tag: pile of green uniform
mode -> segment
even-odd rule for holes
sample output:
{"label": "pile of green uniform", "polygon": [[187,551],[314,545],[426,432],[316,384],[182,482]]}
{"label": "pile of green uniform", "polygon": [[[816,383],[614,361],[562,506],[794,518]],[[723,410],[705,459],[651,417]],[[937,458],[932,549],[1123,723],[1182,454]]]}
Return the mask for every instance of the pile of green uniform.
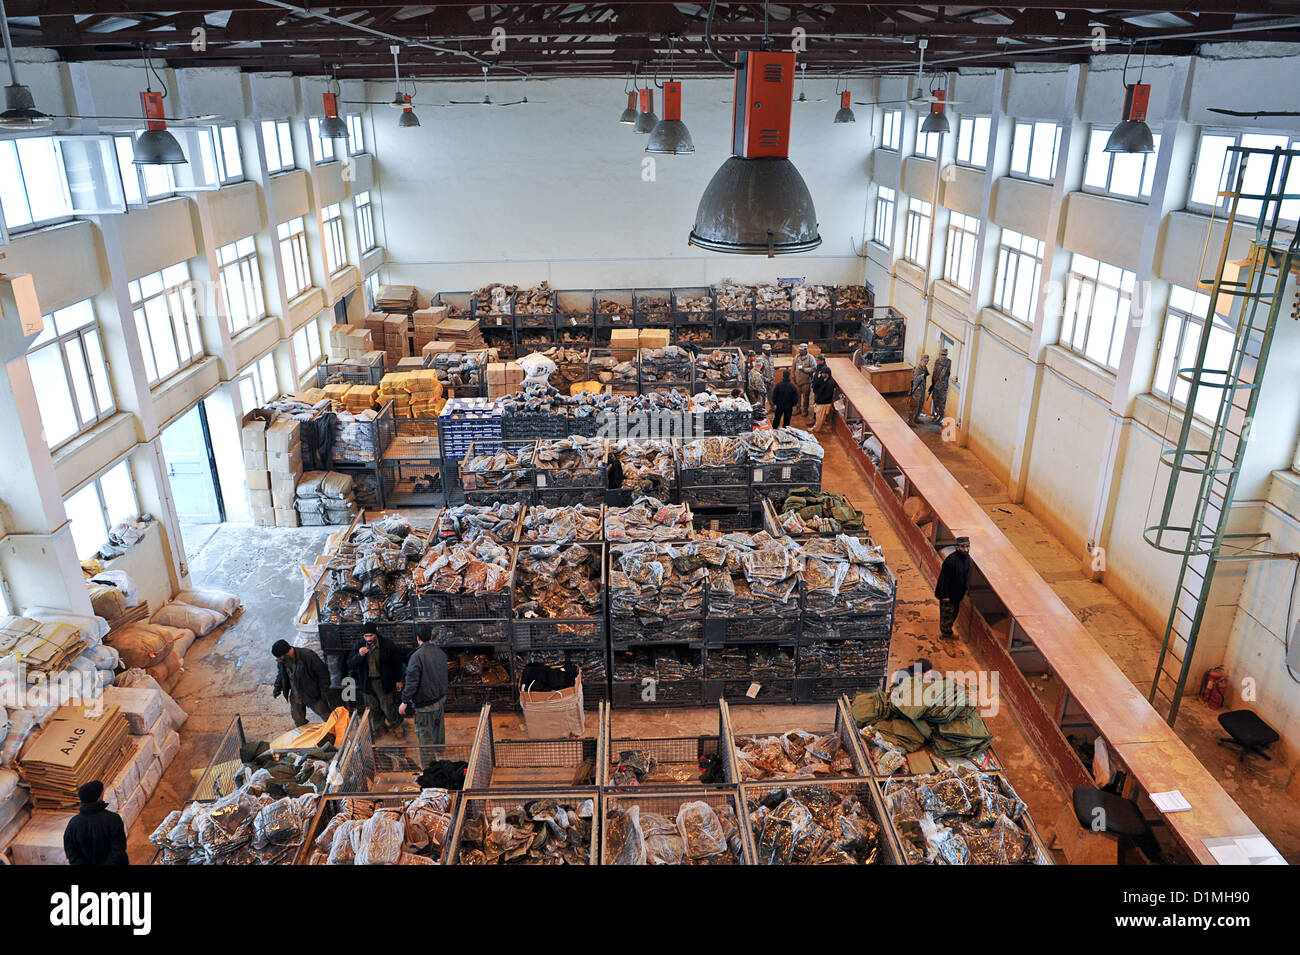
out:
{"label": "pile of green uniform", "polygon": [[[860,531],[865,529],[863,514],[851,506],[847,499],[841,495],[826,491],[818,492],[808,487],[799,487],[793,489],[782,504],[780,511],[781,522],[787,532],[796,533],[807,531],[839,533],[847,531]],[[797,516],[798,526],[790,519],[791,515]]]}
{"label": "pile of green uniform", "polygon": [[891,689],[856,694],[851,711],[858,727],[868,727],[889,746],[904,753],[913,753],[928,746],[939,756],[950,758],[970,757],[985,750],[994,738],[976,709],[976,701],[969,696],[966,687],[952,678],[919,679],[909,675]]}

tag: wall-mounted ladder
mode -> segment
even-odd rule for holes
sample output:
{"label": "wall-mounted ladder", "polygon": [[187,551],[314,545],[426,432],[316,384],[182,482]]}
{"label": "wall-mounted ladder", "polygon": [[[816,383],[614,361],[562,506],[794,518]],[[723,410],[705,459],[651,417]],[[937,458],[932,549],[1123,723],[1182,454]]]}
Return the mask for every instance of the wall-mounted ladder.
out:
{"label": "wall-mounted ladder", "polygon": [[[1158,521],[1145,529],[1144,537],[1153,547],[1181,557],[1177,583],[1149,696],[1172,726],[1178,714],[1217,565],[1223,561],[1280,558],[1264,549],[1265,535],[1228,533],[1231,508],[1254,417],[1276,323],[1295,295],[1292,278],[1300,269],[1300,233],[1290,235],[1278,227],[1300,204],[1300,150],[1231,147],[1226,164],[1231,179],[1219,194],[1228,207],[1215,277],[1197,283],[1210,299],[1193,366],[1178,369],[1178,377],[1189,385],[1178,441],[1161,453],[1161,463],[1168,468],[1168,482]],[[1254,234],[1249,253],[1244,260],[1228,262],[1235,226],[1254,222]],[[1209,367],[1207,360],[1215,328],[1232,331],[1232,350],[1226,361],[1212,360],[1223,367]],[[1214,405],[1217,396],[1214,418],[1193,428],[1194,412]],[[1213,218],[1206,244],[1208,252],[1215,223]]]}

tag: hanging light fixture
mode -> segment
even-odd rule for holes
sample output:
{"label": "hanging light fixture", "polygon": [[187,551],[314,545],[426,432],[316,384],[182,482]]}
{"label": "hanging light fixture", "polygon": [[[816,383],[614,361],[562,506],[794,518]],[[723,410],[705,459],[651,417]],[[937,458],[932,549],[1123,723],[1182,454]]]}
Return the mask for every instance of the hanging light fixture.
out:
{"label": "hanging light fixture", "polygon": [[1150,85],[1141,83],[1145,62],[1145,49],[1137,83],[1127,84],[1128,55],[1125,61],[1123,77],[1125,92],[1122,120],[1112,131],[1104,148],[1106,153],[1150,153],[1154,151],[1153,134],[1145,121],[1150,93]]}
{"label": "hanging light fixture", "polygon": [[398,123],[399,127],[406,128],[417,127],[421,125],[420,121],[411,106],[411,98],[410,94],[402,94],[404,101],[404,105]]}
{"label": "hanging light fixture", "polygon": [[12,130],[28,130],[41,128],[49,125],[53,122],[53,118],[35,108],[33,96],[29,87],[19,83],[17,70],[4,3],[0,0],[0,28],[3,32],[3,41],[8,61],[11,83],[5,87],[4,109],[0,114],[0,127]]}
{"label": "hanging light fixture", "polygon": [[[856,119],[851,107],[851,94],[847,87],[847,82],[844,89],[840,91],[840,106],[835,115],[833,122],[837,124],[855,123]],[[837,78],[837,91],[839,86],[840,78]]]}
{"label": "hanging light fixture", "polygon": [[676,36],[670,36],[669,57],[670,79],[662,85],[664,117],[656,123],[651,132],[645,150],[646,154],[689,156],[694,155],[695,149],[687,126],[681,119],[681,83],[672,79],[673,46]]}
{"label": "hanging light fixture", "polygon": [[324,118],[319,125],[319,137],[323,139],[339,139],[346,140],[350,137],[346,122],[339,117],[338,104],[341,89],[335,71],[331,81],[331,89],[323,94]]}
{"label": "hanging light fixture", "polygon": [[394,60],[395,80],[395,96],[391,105],[401,110],[398,122],[399,128],[411,128],[421,126],[420,122],[413,110],[411,105],[413,97],[411,93],[403,91],[398,60],[400,45],[394,44],[389,47]]}
{"label": "hanging light fixture", "polygon": [[921,133],[947,133],[951,131],[950,123],[944,111],[945,107],[946,91],[942,89],[930,91],[933,98],[930,104],[930,113],[923,122],[921,128]]}
{"label": "hanging light fixture", "polygon": [[700,200],[688,244],[704,249],[729,253],[774,255],[810,251],[821,244],[814,205],[806,184],[788,156],[795,62],[795,53],[766,50],[739,53],[735,64],[730,63],[715,50],[711,31],[717,0],[711,0],[704,35],[710,53],[735,73],[732,154],[716,172]]}
{"label": "hanging light fixture", "polygon": [[638,117],[637,104],[637,95],[635,89],[629,89],[629,82],[635,82],[636,63],[630,75],[629,80],[625,80],[625,93],[627,97],[627,106],[622,112],[618,121],[622,125],[634,125]]}
{"label": "hanging light fixture", "polygon": [[[187,162],[182,148],[172,133],[167,130],[164,116],[165,85],[153,66],[147,48],[143,50],[148,88],[141,93],[142,110],[146,123],[146,129],[133,140],[133,163],[139,165],[170,165],[183,164]],[[162,92],[152,90],[151,81],[155,76],[164,87]]]}
{"label": "hanging light fixture", "polygon": [[639,113],[633,130],[638,134],[649,134],[658,122],[658,117],[654,111],[654,88],[643,88],[638,91],[639,101]]}

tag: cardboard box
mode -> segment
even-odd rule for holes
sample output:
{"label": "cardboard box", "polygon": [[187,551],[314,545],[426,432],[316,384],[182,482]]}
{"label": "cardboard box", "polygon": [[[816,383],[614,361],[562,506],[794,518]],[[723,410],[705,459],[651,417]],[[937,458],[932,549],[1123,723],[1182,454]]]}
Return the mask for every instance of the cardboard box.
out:
{"label": "cardboard box", "polygon": [[274,508],[274,522],[276,527],[296,527],[300,526],[299,518],[297,512],[293,507],[287,508]]}
{"label": "cardboard box", "polygon": [[244,465],[245,469],[249,471],[262,471],[267,470],[267,451],[255,451],[245,449],[243,453]]}
{"label": "cardboard box", "polygon": [[255,417],[251,414],[245,416],[243,425],[241,429],[241,442],[243,450],[256,452],[266,450],[265,434],[267,427],[266,419]]}
{"label": "cardboard box", "polygon": [[443,305],[413,311],[411,319],[412,325],[417,329],[421,327],[433,328],[447,320],[448,316],[448,307]]}
{"label": "cardboard box", "polygon": [[278,509],[293,508],[295,499],[296,487],[300,478],[299,474],[284,475],[272,473],[272,486],[270,492],[271,502],[270,506]]}
{"label": "cardboard box", "polygon": [[264,508],[258,507],[250,507],[252,522],[258,526],[274,526],[275,522],[275,515],[273,509],[269,507]]}
{"label": "cardboard box", "polygon": [[457,349],[455,343],[435,340],[424,343],[421,349],[422,356],[427,356],[437,354],[454,352]]}
{"label": "cardboard box", "polygon": [[251,508],[256,508],[264,509],[273,507],[273,500],[272,491],[268,489],[249,489],[248,494],[248,501]]}
{"label": "cardboard box", "polygon": [[342,400],[352,386],[345,383],[333,383],[325,385],[324,392],[330,398],[336,400]]}
{"label": "cardboard box", "polygon": [[268,469],[271,473],[273,482],[277,475],[281,476],[301,474],[302,470],[302,458],[301,445],[297,444],[287,451],[281,452],[268,452],[267,457]]}
{"label": "cardboard box", "polygon": [[301,429],[301,422],[296,419],[287,417],[279,417],[266,431],[266,449],[268,453],[284,452],[300,443]]}
{"label": "cardboard box", "polygon": [[642,329],[639,335],[639,346],[642,348],[662,348],[667,346],[670,342],[670,333],[668,329]]}
{"label": "cardboard box", "polygon": [[270,477],[268,472],[264,469],[247,469],[245,473],[246,487],[250,490],[269,490],[270,486]]}
{"label": "cardboard box", "polygon": [[75,813],[65,812],[36,811],[32,813],[29,820],[10,844],[10,849],[15,865],[67,865],[67,859],[64,849],[63,834]]}
{"label": "cardboard box", "polygon": [[635,360],[640,341],[638,330],[629,328],[616,328],[611,330],[611,337],[610,344],[613,351],[613,355],[617,361],[626,361]]}
{"label": "cardboard box", "polygon": [[503,385],[506,379],[505,363],[499,362],[490,362],[487,367],[487,380],[489,385]]}

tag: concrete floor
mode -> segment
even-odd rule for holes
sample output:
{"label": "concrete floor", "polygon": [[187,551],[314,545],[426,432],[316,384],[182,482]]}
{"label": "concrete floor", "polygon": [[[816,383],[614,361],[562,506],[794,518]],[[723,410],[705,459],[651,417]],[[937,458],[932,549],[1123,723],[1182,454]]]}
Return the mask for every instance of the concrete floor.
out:
{"label": "concrete floor", "polygon": [[[303,576],[298,566],[319,554],[329,528],[278,529],[229,524],[216,529],[189,559],[195,584],[236,592],[245,601],[244,613],[224,632],[195,642],[174,695],[191,716],[181,734],[181,751],[130,834],[131,857],[139,863],[153,855],[147,837],[169,811],[181,806],[232,716],[239,714],[249,739],[270,738],[291,727],[287,704],[270,696],[276,666],[268,648],[276,638],[293,638],[292,617],[302,598]],[[932,445],[941,458],[1047,578],[1136,682],[1153,656],[1153,637],[1104,586],[1083,580],[1076,561],[1023,509],[1007,503],[1002,488],[970,452],[944,444],[935,433]],[[828,442],[822,482],[860,508],[900,581],[890,666],[899,667],[926,656],[937,670],[978,671],[979,664],[961,641],[943,641],[938,637],[937,608],[931,589],[886,521],[857,469],[836,442]],[[1180,720],[1182,734],[1285,855],[1294,862],[1300,843],[1296,806],[1280,804],[1277,770],[1240,766],[1215,745],[1199,716]],[[1054,845],[1056,825],[1073,825],[1068,796],[1056,790],[1010,712],[1004,709],[986,720],[995,734],[997,752],[1048,845]],[[615,711],[614,735],[690,736],[717,733],[716,708]],[[732,706],[734,728],[739,733],[830,728],[834,708],[827,706]],[[469,714],[447,715],[448,742],[469,742],[478,717]],[[493,714],[496,738],[522,737],[522,720],[513,712]],[[809,424],[796,416],[797,427]]]}

